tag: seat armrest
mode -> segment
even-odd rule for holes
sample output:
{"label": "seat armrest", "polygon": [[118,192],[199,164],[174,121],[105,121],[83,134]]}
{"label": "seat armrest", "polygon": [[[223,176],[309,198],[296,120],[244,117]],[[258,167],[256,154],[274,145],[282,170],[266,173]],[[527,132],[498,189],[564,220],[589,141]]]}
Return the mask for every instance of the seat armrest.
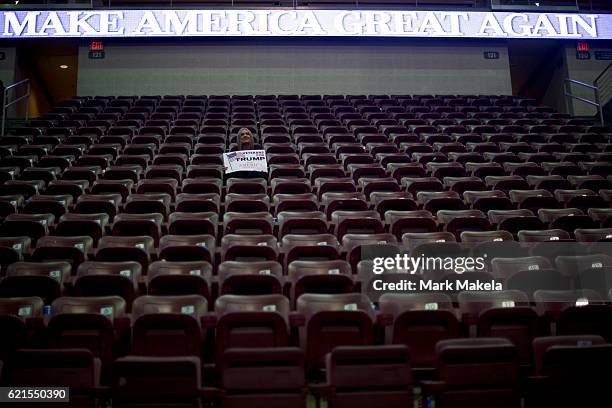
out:
{"label": "seat armrest", "polygon": [[217,401],[220,399],[221,393],[221,389],[214,387],[204,387],[200,388],[199,393],[202,398],[207,401]]}
{"label": "seat armrest", "polygon": [[461,319],[466,325],[470,326],[472,325],[476,325],[478,321],[478,316],[474,314],[470,313],[464,313],[461,315]]}
{"label": "seat armrest", "polygon": [[116,330],[126,330],[130,329],[131,325],[131,317],[127,314],[113,318],[113,324]]}
{"label": "seat armrest", "polygon": [[216,314],[212,313],[205,313],[201,318],[201,324],[203,328],[215,328],[218,320]]}
{"label": "seat armrest", "polygon": [[34,331],[41,330],[45,328],[45,325],[48,320],[45,319],[45,317],[30,317],[32,318],[28,318],[25,320],[26,326],[27,328]]}
{"label": "seat armrest", "polygon": [[111,392],[111,388],[107,386],[99,386],[95,387],[92,387],[90,390],[91,395],[95,396],[97,398],[102,399],[106,399],[110,398]]}
{"label": "seat armrest", "polygon": [[330,385],[326,383],[321,383],[317,384],[309,384],[308,387],[309,389],[316,398],[328,398],[333,394],[334,388]]}
{"label": "seat armrest", "polygon": [[549,380],[549,376],[528,376],[526,382],[528,387],[538,387],[547,384]]}
{"label": "seat armrest", "polygon": [[295,312],[290,312],[289,317],[290,326],[293,327],[303,327],[305,324],[305,316],[299,313]]}
{"label": "seat armrest", "polygon": [[376,324],[379,326],[384,327],[393,325],[393,317],[391,314],[378,312],[376,315]]}
{"label": "seat armrest", "polygon": [[443,381],[422,381],[421,383],[423,396],[426,397],[430,396],[434,396],[442,392],[446,389],[446,383]]}

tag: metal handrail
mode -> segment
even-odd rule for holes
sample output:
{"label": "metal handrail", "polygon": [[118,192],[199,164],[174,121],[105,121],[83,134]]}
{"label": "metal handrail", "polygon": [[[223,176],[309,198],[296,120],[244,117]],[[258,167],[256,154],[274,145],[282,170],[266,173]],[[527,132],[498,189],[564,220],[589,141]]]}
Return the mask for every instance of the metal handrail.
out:
{"label": "metal handrail", "polygon": [[[6,120],[7,108],[24,99],[29,100],[31,92],[30,79],[25,79],[9,85],[5,87],[3,91],[2,106],[1,136],[5,136]],[[8,97],[8,91],[22,85],[26,83],[26,93],[21,96],[16,98],[9,102],[7,101]],[[29,112],[29,108],[28,103],[26,103],[25,118],[26,122],[28,120]]]}
{"label": "metal handrail", "polygon": [[598,89],[596,94],[598,98],[598,102],[601,106],[600,111],[603,118],[603,107],[608,104],[612,97],[612,90],[611,92],[612,80],[611,76],[612,74],[612,63],[610,63],[598,76],[593,83]]}
{"label": "metal handrail", "polygon": [[593,90],[597,90],[598,89],[596,86],[583,82],[567,78],[566,81],[572,83],[576,84],[589,88]]}
{"label": "metal handrail", "polygon": [[[599,89],[596,85],[592,85],[587,83],[575,80],[568,78],[564,79],[564,91],[566,98],[571,98],[593,106],[597,107],[600,119],[601,126],[605,126],[603,114],[603,106],[600,101],[600,94]],[[586,88],[594,91],[595,97],[594,101],[571,94],[568,84],[575,84]],[[572,104],[568,104],[570,109],[573,115],[573,109]]]}
{"label": "metal handrail", "polygon": [[612,70],[612,63],[610,63],[605,70],[601,71],[603,72],[594,80],[594,84],[597,84],[602,77],[606,74]]}

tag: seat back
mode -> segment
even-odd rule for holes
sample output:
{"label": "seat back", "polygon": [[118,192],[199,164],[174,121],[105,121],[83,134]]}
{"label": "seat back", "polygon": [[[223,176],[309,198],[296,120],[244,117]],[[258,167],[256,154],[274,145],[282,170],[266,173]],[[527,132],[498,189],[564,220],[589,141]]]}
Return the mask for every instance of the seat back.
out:
{"label": "seat back", "polygon": [[306,347],[306,360],[309,371],[315,371],[324,367],[324,356],[336,346],[345,345],[370,345],[373,340],[373,311],[372,304],[366,296],[361,294],[351,293],[330,295],[320,294],[303,294],[297,301],[297,311],[304,316],[306,327],[300,331],[300,343]]}
{"label": "seat back", "polygon": [[489,406],[502,407],[517,407],[519,402],[519,395],[517,386],[519,370],[516,348],[506,339],[492,338],[480,338],[476,339],[456,339],[444,340],[437,343],[436,348],[438,357],[437,372],[440,380],[445,382],[445,388],[436,398],[436,406],[447,407],[485,407]]}
{"label": "seat back", "polygon": [[136,355],[159,356],[200,356],[202,352],[202,333],[200,319],[207,310],[207,300],[200,295],[185,295],[183,296],[141,296],[134,301],[132,314],[133,326],[132,352]]}
{"label": "seat back", "polygon": [[128,356],[116,360],[112,369],[113,375],[111,385],[111,393],[114,406],[133,408],[145,406],[153,407],[166,406],[195,408],[199,406],[199,401],[201,378],[201,364],[199,359],[195,357],[156,357]]}
{"label": "seat back", "polygon": [[218,364],[222,360],[224,352],[230,348],[284,347],[288,346],[289,326],[289,303],[286,297],[279,294],[272,295],[251,295],[247,296],[235,295],[222,295],[215,301],[215,310],[218,319],[216,331],[215,346],[215,354]]}
{"label": "seat back", "polygon": [[52,305],[52,316],[47,327],[47,333],[49,346],[55,348],[86,348],[96,357],[101,358],[104,363],[110,363],[114,355],[114,348],[117,344],[113,324],[114,318],[124,316],[126,309],[126,301],[118,296],[109,296],[107,297],[64,297],[56,299]]}
{"label": "seat back", "polygon": [[17,352],[10,370],[5,379],[8,384],[23,387],[69,387],[70,391],[69,399],[72,406],[95,406],[94,388],[100,386],[100,364],[88,350],[80,349],[52,349],[42,350],[24,349]]}
{"label": "seat back", "polygon": [[221,385],[223,389],[222,406],[232,408],[238,408],[246,406],[293,407],[306,407],[304,357],[303,353],[299,348],[281,347],[276,348],[262,348],[248,349],[236,348],[228,350],[225,354],[220,368],[221,376]]}
{"label": "seat back", "polygon": [[335,348],[326,358],[326,368],[327,382],[333,391],[327,402],[332,407],[403,407],[412,405],[412,377],[410,355],[410,350],[405,346],[397,345],[389,346],[343,346]]}
{"label": "seat back", "polygon": [[386,293],[380,297],[379,304],[380,312],[389,316],[392,320],[389,327],[386,331],[385,342],[389,344],[403,344],[409,347],[411,351],[411,361],[414,368],[425,369],[433,369],[435,365],[435,345],[438,341],[459,336],[459,325],[453,311],[452,300],[448,295],[441,293],[420,293],[400,294]]}

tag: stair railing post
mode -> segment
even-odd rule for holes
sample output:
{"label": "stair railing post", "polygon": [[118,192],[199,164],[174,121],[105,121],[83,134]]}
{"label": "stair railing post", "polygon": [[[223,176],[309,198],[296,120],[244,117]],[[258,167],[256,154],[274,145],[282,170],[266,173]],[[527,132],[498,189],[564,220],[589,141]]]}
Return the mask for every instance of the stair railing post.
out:
{"label": "stair railing post", "polygon": [[605,126],[603,114],[603,108],[602,104],[600,100],[600,96],[599,87],[595,87],[595,102],[597,105],[598,110],[600,119],[601,127]]}
{"label": "stair railing post", "polygon": [[29,100],[31,89],[30,81],[28,81],[27,84],[27,88],[26,97],[25,102],[26,100],[25,107],[25,120],[28,121],[29,119]]}
{"label": "stair railing post", "polygon": [[2,116],[1,135],[4,136],[5,134],[5,123],[7,110],[6,99],[8,94],[6,88],[3,89],[2,108]]}

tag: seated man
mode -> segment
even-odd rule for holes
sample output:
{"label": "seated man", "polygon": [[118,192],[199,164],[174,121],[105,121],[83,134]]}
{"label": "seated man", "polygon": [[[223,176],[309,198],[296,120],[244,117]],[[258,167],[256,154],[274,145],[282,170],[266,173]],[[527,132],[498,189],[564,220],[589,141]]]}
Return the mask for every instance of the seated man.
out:
{"label": "seated man", "polygon": [[[238,144],[237,148],[231,150],[239,151],[252,150],[262,150],[261,146],[255,143],[254,137],[251,131],[247,128],[241,128],[238,133]],[[263,178],[267,180],[268,176],[268,172],[250,171],[237,171],[229,174],[225,173],[225,179],[232,178]]]}

